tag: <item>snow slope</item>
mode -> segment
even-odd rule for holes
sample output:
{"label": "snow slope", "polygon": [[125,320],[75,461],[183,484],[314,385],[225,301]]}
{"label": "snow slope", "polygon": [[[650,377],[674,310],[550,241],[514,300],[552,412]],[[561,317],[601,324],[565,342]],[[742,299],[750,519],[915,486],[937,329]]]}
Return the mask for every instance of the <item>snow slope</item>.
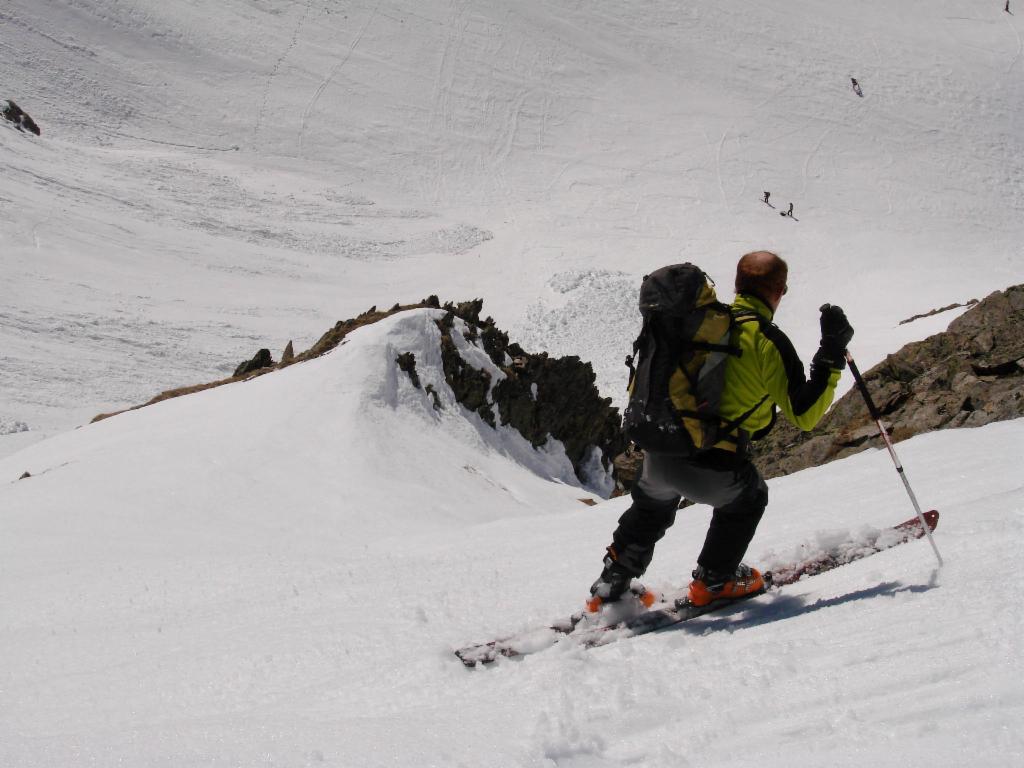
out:
{"label": "snow slope", "polygon": [[[845,305],[859,330],[855,352],[866,367],[903,343],[943,328],[950,315],[899,327],[899,319],[1018,283],[1024,270],[1024,152],[1021,17],[979,2],[865,2],[827,7],[800,0],[621,3],[359,0],[351,3],[230,0],[212,4],[183,0],[9,0],[0,11],[0,83],[44,128],[40,138],[0,129],[0,226],[5,285],[0,313],[0,454],[86,421],[95,414],[143,401],[164,388],[216,379],[264,345],[278,353],[291,338],[303,349],[336,320],[431,293],[458,300],[482,295],[488,312],[529,347],[593,360],[602,391],[622,402],[625,351],[638,323],[633,300],[640,275],[669,261],[696,260],[727,288],[737,256],[757,246],[777,249],[791,261],[793,287],[779,316],[806,357],[816,342],[816,309],[824,300]],[[766,189],[781,210],[792,200],[799,222],[783,218],[760,201]],[[849,77],[858,77],[865,96],[854,95]]]}
{"label": "snow slope", "polygon": [[[540,452],[460,411],[440,382],[430,312],[407,313],[356,333],[328,356],[266,376],[82,426],[96,413],[139,403],[167,387],[218,379],[260,348],[306,347],[338,319],[430,295],[485,298],[485,310],[527,347],[592,359],[602,392],[622,402],[623,357],[636,329],[635,294],[640,275],[669,261],[696,260],[727,289],[737,255],[761,246],[788,258],[793,279],[779,319],[806,358],[813,352],[819,303],[842,303],[858,328],[853,350],[864,368],[905,342],[943,328],[952,312],[901,327],[899,319],[1018,283],[1024,273],[1023,15],[969,0],[819,4],[804,0],[499,3],[487,0],[220,0],[7,0],[0,9],[0,98],[14,98],[44,129],[37,139],[0,123],[0,662],[0,766],[673,766],[1002,766],[1023,763],[1022,610],[1012,596],[1024,525],[1020,421],[922,436],[898,446],[921,503],[940,508],[941,571],[925,543],[904,546],[689,626],[586,653],[560,647],[525,661],[467,673],[450,648],[545,621],[579,607],[625,499],[589,506],[557,444]],[[868,453],[771,482],[770,507],[749,556],[769,564],[802,543],[909,518],[909,505],[886,454]],[[682,511],[648,574],[653,586],[684,583],[703,538],[707,508]],[[439,413],[392,363],[411,350],[448,406]],[[792,200],[798,222],[776,215]]]}
{"label": "snow slope", "polygon": [[[453,647],[548,620],[579,608],[625,498],[587,508],[557,447],[542,455],[455,405],[428,351],[437,343],[432,311],[418,309],[352,333],[347,343],[322,358],[249,381],[166,402],[63,434],[0,461],[0,659],[0,764],[12,766],[87,765],[577,766],[646,765],[1011,765],[1023,758],[1022,611],[1011,593],[1012,567],[1023,557],[1024,494],[1019,467],[1024,421],[930,434],[898,447],[922,503],[943,510],[936,541],[948,563],[939,571],[929,546],[919,541],[801,583],[735,610],[589,652],[561,646],[525,660],[468,672],[451,653]],[[805,541],[900,521],[913,514],[887,455],[873,451],[771,482],[771,506],[750,552],[753,562],[771,563]],[[647,583],[664,586],[685,582],[708,523],[707,508],[690,507],[660,546]],[[401,351],[415,351],[421,378],[437,387],[446,408],[438,413],[393,362]]]}

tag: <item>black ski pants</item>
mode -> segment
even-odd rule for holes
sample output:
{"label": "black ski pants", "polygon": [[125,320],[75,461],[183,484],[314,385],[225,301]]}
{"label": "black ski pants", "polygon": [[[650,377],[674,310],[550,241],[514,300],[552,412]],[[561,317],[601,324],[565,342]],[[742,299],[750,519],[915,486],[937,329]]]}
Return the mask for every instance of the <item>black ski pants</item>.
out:
{"label": "black ski pants", "polygon": [[711,523],[697,562],[707,570],[732,573],[742,560],[767,504],[767,485],[751,461],[726,452],[715,451],[695,458],[646,452],[642,473],[632,489],[633,505],[621,516],[613,538],[613,546],[619,562],[639,577],[651,562],[655,545],[674,522],[678,505],[682,497],[698,503],[709,504],[714,508]]}

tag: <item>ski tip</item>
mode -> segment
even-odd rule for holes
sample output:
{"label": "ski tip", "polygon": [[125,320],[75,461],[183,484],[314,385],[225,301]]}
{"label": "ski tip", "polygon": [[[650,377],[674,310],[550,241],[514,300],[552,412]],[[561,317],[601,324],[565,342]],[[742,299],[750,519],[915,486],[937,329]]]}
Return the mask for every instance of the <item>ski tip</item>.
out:
{"label": "ski tip", "polygon": [[586,612],[591,613],[598,613],[604,601],[600,596],[594,595],[587,600],[585,606]]}
{"label": "ski tip", "polygon": [[462,649],[454,651],[454,654],[459,660],[466,668],[474,668],[477,664],[476,660],[463,655]]}

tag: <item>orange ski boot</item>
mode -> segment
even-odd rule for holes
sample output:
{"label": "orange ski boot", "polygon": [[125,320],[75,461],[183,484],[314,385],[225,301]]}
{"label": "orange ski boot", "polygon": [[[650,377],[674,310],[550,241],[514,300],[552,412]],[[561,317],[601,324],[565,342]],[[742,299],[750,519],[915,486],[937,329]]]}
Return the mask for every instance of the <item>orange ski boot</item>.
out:
{"label": "orange ski boot", "polygon": [[590,588],[591,595],[586,604],[587,611],[596,614],[604,604],[618,602],[625,594],[631,594],[647,609],[660,599],[658,594],[647,589],[634,579],[632,572],[619,563],[614,548],[609,546],[608,553],[604,559],[604,569],[599,577]]}
{"label": "orange ski boot", "polygon": [[688,599],[691,604],[698,606],[705,606],[717,600],[731,600],[762,592],[765,588],[765,581],[758,570],[741,563],[733,574],[708,571],[702,565],[692,572],[693,580],[689,586]]}

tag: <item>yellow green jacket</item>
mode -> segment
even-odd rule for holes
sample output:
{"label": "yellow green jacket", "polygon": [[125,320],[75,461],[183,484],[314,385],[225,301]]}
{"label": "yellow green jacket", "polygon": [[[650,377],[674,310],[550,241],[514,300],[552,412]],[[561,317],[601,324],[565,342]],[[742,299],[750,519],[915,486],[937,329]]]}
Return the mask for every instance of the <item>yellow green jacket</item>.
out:
{"label": "yellow green jacket", "polygon": [[738,426],[756,439],[767,432],[774,420],[776,405],[786,418],[801,430],[808,431],[818,423],[832,402],[841,371],[814,361],[809,379],[805,374],[804,366],[787,336],[772,321],[773,313],[765,303],[755,296],[740,293],[732,304],[734,314],[755,313],[763,319],[738,322],[731,341],[741,350],[740,356],[729,356],[719,413],[727,422],[738,418],[755,406],[760,401],[764,401]]}

